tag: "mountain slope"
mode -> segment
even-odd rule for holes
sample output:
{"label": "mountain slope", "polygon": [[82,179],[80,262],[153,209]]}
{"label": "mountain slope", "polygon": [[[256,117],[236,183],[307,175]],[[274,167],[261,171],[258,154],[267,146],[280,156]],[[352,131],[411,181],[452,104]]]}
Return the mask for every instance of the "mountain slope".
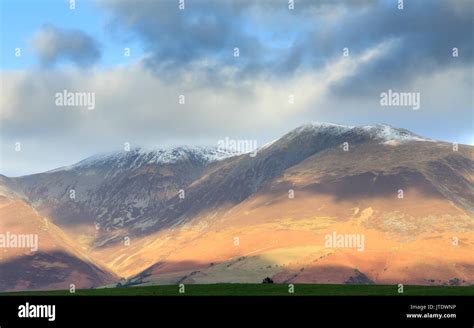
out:
{"label": "mountain slope", "polygon": [[160,226],[161,220],[154,215],[163,207],[166,200],[175,196],[181,189],[185,189],[190,183],[200,176],[206,167],[231,155],[229,152],[200,147],[179,147],[168,150],[147,151],[140,149],[103,155],[94,156],[69,167],[62,168],[43,173],[13,179],[20,187],[36,209],[53,220],[57,224],[76,237],[89,233],[91,227],[99,227],[98,244],[108,240],[118,233],[130,230],[141,232],[154,225]]}
{"label": "mountain slope", "polygon": [[[0,233],[5,247],[0,248],[0,290],[36,290],[69,289],[72,283],[77,288],[88,288],[106,284],[116,281],[118,277],[97,264],[97,260],[92,260],[78,244],[69,237],[59,228],[38,213],[22,199],[13,197],[11,192],[7,193],[1,192],[0,197]],[[18,240],[26,236],[33,236],[38,242],[24,245],[29,247],[16,247],[11,240]],[[2,191],[7,189],[2,182]]]}
{"label": "mountain slope", "polygon": [[[280,282],[390,283],[445,284],[457,283],[474,284],[473,232],[474,228],[474,147],[462,145],[455,152],[451,144],[424,138],[405,130],[381,124],[359,127],[315,123],[301,126],[259,149],[256,155],[219,152],[205,148],[180,148],[168,151],[156,150],[150,151],[136,150],[92,157],[74,165],[44,173],[12,179],[21,194],[43,215],[48,216],[69,235],[80,241],[91,257],[120,276],[131,277],[138,283],[215,282],[259,282],[267,275]],[[334,233],[364,236],[366,242],[363,252],[349,247],[326,248],[325,237]],[[72,188],[76,199],[69,198]]]}
{"label": "mountain slope", "polygon": [[[154,256],[157,262],[139,275],[143,280],[156,283],[197,282],[259,282],[267,275],[279,281],[340,283],[362,281],[385,283],[447,284],[451,281],[469,284],[474,283],[473,233],[474,229],[474,217],[470,209],[473,201],[472,184],[473,147],[462,146],[454,153],[450,144],[416,141],[395,145],[377,140],[355,145],[348,153],[336,147],[320,152],[289,168],[266,184],[257,192],[216,218],[202,217],[179,231],[165,231],[155,236],[150,248],[155,250],[152,256],[146,249],[137,252],[134,260],[147,261]],[[364,252],[346,248],[326,248],[324,244],[325,236],[333,233],[365,235],[366,244]],[[116,268],[131,274],[132,260]],[[444,172],[433,171],[433,163],[446,165]],[[403,198],[398,198],[400,188],[405,192]],[[287,197],[290,189],[294,191],[294,198]],[[239,237],[239,246],[234,245],[234,237]],[[170,246],[169,235],[174,242]],[[459,240],[454,246],[453,239]]]}

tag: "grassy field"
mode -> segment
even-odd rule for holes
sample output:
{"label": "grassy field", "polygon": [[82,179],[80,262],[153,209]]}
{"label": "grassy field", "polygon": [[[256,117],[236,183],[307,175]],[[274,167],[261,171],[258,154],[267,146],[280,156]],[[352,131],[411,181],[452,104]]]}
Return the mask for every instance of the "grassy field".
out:
{"label": "grassy field", "polygon": [[397,285],[336,285],[314,284],[294,284],[294,293],[290,295],[288,285],[280,284],[218,284],[196,285],[185,285],[185,292],[180,294],[178,285],[166,285],[139,287],[127,287],[77,290],[74,295],[66,291],[42,291],[28,292],[0,293],[0,296],[16,295],[21,296],[63,296],[67,295],[76,296],[184,296],[289,296],[293,295],[308,296],[327,296],[374,295],[397,296],[409,295],[418,296],[462,296],[466,295],[474,296],[474,286],[404,286],[404,294],[399,294]]}

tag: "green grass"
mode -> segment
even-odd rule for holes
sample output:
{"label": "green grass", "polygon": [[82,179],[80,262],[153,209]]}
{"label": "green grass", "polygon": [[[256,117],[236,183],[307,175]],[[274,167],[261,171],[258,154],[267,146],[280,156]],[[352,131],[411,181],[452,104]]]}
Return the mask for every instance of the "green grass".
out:
{"label": "green grass", "polygon": [[404,294],[399,294],[397,285],[346,285],[312,284],[294,284],[294,294],[288,293],[288,285],[284,284],[219,284],[197,285],[190,284],[185,286],[185,294],[179,294],[179,285],[166,285],[139,287],[132,287],[110,288],[77,290],[75,294],[70,294],[69,291],[44,291],[26,292],[0,293],[1,296],[64,296],[68,295],[75,296],[186,296],[283,296],[295,295],[310,296],[347,296],[362,295],[401,296],[405,295],[422,296],[460,296],[469,295],[474,296],[474,286],[404,286]]}

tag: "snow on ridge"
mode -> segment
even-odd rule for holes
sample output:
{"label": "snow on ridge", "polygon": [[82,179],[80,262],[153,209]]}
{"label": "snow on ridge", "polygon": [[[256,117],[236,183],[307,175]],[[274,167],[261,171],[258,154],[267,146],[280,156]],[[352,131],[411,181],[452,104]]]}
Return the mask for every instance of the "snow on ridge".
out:
{"label": "snow on ridge", "polygon": [[316,121],[308,124],[309,125],[315,127],[331,127],[338,128],[346,130],[354,128],[354,126],[349,125],[335,124],[337,123],[323,122]]}
{"label": "snow on ridge", "polygon": [[343,125],[333,123],[319,122],[314,122],[310,123],[304,124],[296,128],[288,133],[283,137],[292,137],[304,132],[326,132],[334,134],[341,134],[346,132],[354,128],[353,126]]}
{"label": "snow on ridge", "polygon": [[[140,148],[136,148],[129,151],[122,151],[108,152],[94,155],[72,165],[58,168],[46,172],[49,173],[72,170],[72,169],[106,166],[109,168],[136,168],[146,164],[171,164],[183,159],[195,160],[205,164],[211,163],[242,154],[243,153],[216,147],[194,146],[179,146],[177,147],[152,149]],[[283,138],[294,138],[299,134],[305,132],[318,132],[329,133],[335,135],[340,135],[348,132],[365,133],[384,144],[395,145],[403,142],[414,141],[426,141],[435,142],[435,140],[421,137],[407,130],[393,127],[387,124],[380,124],[360,126],[353,126],[322,122],[312,122],[298,127],[283,136],[264,145],[257,150],[262,150],[268,148]]]}
{"label": "snow on ridge", "polygon": [[332,130],[336,132],[345,132],[355,127],[354,126],[337,124],[333,123],[325,122],[320,122],[316,121],[306,124],[302,125],[301,127],[296,129],[307,130],[312,130],[325,129]]}
{"label": "snow on ridge", "polygon": [[268,142],[262,146],[257,149],[257,151],[259,151],[269,148],[275,143],[279,140],[278,138],[273,140],[269,142]]}
{"label": "snow on ridge", "polygon": [[384,143],[391,144],[412,141],[429,141],[433,142],[434,140],[428,138],[424,138],[402,128],[396,128],[387,124],[380,124],[380,123],[373,125],[357,126],[343,125],[331,123],[319,122],[314,122],[312,123],[305,124],[291,131],[287,136],[295,136],[303,132],[320,132],[329,133],[335,135],[339,135],[350,131],[354,132],[367,134],[373,138],[380,140]]}
{"label": "snow on ridge", "polygon": [[359,128],[364,131],[383,141],[383,143],[403,142],[412,141],[429,141],[433,142],[434,140],[422,137],[415,134],[407,130],[399,128],[396,128],[387,124],[376,124],[374,125],[366,125]]}
{"label": "snow on ridge", "polygon": [[220,149],[216,147],[192,146],[180,146],[177,147],[153,149],[141,148],[135,148],[128,151],[107,152],[91,156],[75,164],[69,166],[56,169],[48,172],[64,171],[73,169],[93,167],[107,166],[115,168],[136,168],[146,164],[172,164],[184,159],[199,161],[205,164],[225,159],[237,155],[237,154],[231,151]]}

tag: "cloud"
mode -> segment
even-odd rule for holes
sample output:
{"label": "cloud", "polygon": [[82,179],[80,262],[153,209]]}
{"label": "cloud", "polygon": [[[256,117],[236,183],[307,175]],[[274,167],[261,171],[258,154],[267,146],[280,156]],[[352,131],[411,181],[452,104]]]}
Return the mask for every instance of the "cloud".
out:
{"label": "cloud", "polygon": [[[173,76],[184,74],[189,67],[204,60],[214,62],[218,65],[233,63],[243,71],[263,64],[263,60],[259,54],[265,53],[266,49],[259,39],[252,33],[244,30],[239,20],[244,19],[242,2],[186,1],[186,10],[179,10],[178,2],[166,1],[99,1],[103,8],[113,14],[113,19],[109,25],[114,29],[122,31],[131,31],[140,39],[147,54],[144,61],[148,68],[157,73],[162,74],[168,73]],[[236,59],[233,52],[236,47],[241,49],[240,58]],[[208,73],[212,73],[213,68],[208,66]]]}
{"label": "cloud", "polygon": [[[132,33],[142,44],[146,53],[144,57],[127,65],[102,68],[96,64],[87,70],[80,69],[97,61],[96,55],[80,55],[82,46],[65,45],[82,32],[65,32],[53,27],[43,28],[36,37],[45,68],[25,71],[2,71],[3,89],[0,101],[1,144],[4,158],[2,173],[25,173],[29,166],[40,171],[72,163],[96,152],[121,148],[124,142],[149,147],[183,144],[216,144],[217,140],[227,137],[257,140],[260,145],[281,135],[299,124],[314,120],[356,125],[380,122],[409,129],[427,137],[463,143],[471,143],[474,124],[472,89],[474,84],[472,72],[473,50],[469,17],[472,3],[462,1],[405,1],[405,9],[399,11],[394,1],[363,0],[359,1],[297,1],[294,12],[288,11],[286,2],[266,1],[186,1],[186,11],[179,11],[176,1],[100,1],[101,5],[113,18],[108,27],[120,32]],[[388,90],[421,92],[421,109],[416,111],[399,108],[382,108],[379,103],[380,92]],[[95,92],[95,110],[54,106],[55,94],[65,89],[72,92]],[[55,71],[48,68],[61,60],[69,60],[76,64]],[[25,146],[21,159],[13,151],[13,143],[20,141]],[[86,46],[83,52],[100,54],[97,46]],[[451,57],[452,47],[459,47],[459,57]],[[233,47],[240,47],[240,58],[233,57]],[[179,94],[186,97],[185,106],[178,103]],[[349,57],[342,56],[344,46],[349,48]],[[295,104],[288,104],[289,95],[294,95]],[[96,42],[73,42],[80,45]]]}
{"label": "cloud", "polygon": [[98,43],[90,36],[80,30],[70,29],[63,29],[50,25],[44,25],[33,37],[31,43],[42,65],[47,66],[53,66],[61,60],[69,61],[79,66],[84,67],[92,65],[100,59],[101,55]]}
{"label": "cloud", "polygon": [[[474,7],[472,1],[462,0],[458,1],[406,1],[404,10],[398,10],[395,3],[380,1],[369,10],[360,12],[340,21],[339,28],[328,33],[325,37],[330,39],[332,43],[346,45],[354,52],[362,51],[366,45],[380,42],[387,39],[396,39],[399,43],[386,56],[368,65],[355,76],[345,81],[334,88],[334,93],[339,96],[379,93],[381,89],[396,88],[402,88],[411,82],[435,71],[450,68],[462,68],[469,69],[474,61],[474,31],[472,23],[472,14]],[[459,48],[459,57],[452,57],[453,48]]]}
{"label": "cloud", "polygon": [[[147,54],[145,61],[148,68],[158,74],[176,78],[197,62],[210,61],[216,66],[231,65],[235,68],[234,77],[239,80],[265,76],[269,78],[284,78],[310,70],[318,70],[334,58],[342,56],[342,49],[348,46],[351,55],[358,55],[370,48],[389,40],[398,40],[398,46],[384,57],[372,62],[350,79],[334,87],[334,92],[340,95],[346,94],[373,93],[375,89],[408,82],[441,66],[458,66],[472,64],[474,57],[472,19],[473,3],[468,0],[457,0],[436,1],[426,0],[406,2],[403,10],[398,10],[396,1],[378,0],[355,0],[351,1],[333,0],[295,0],[295,10],[288,10],[288,2],[239,0],[229,1],[186,1],[186,10],[179,10],[177,2],[120,0],[114,1],[100,0],[102,7],[114,16],[111,25],[116,29],[133,33],[143,44]],[[215,67],[208,65],[205,69],[210,79],[217,79]],[[451,57],[452,47],[459,47],[460,56],[456,58]],[[234,46],[240,49],[240,58],[233,57]]]}

